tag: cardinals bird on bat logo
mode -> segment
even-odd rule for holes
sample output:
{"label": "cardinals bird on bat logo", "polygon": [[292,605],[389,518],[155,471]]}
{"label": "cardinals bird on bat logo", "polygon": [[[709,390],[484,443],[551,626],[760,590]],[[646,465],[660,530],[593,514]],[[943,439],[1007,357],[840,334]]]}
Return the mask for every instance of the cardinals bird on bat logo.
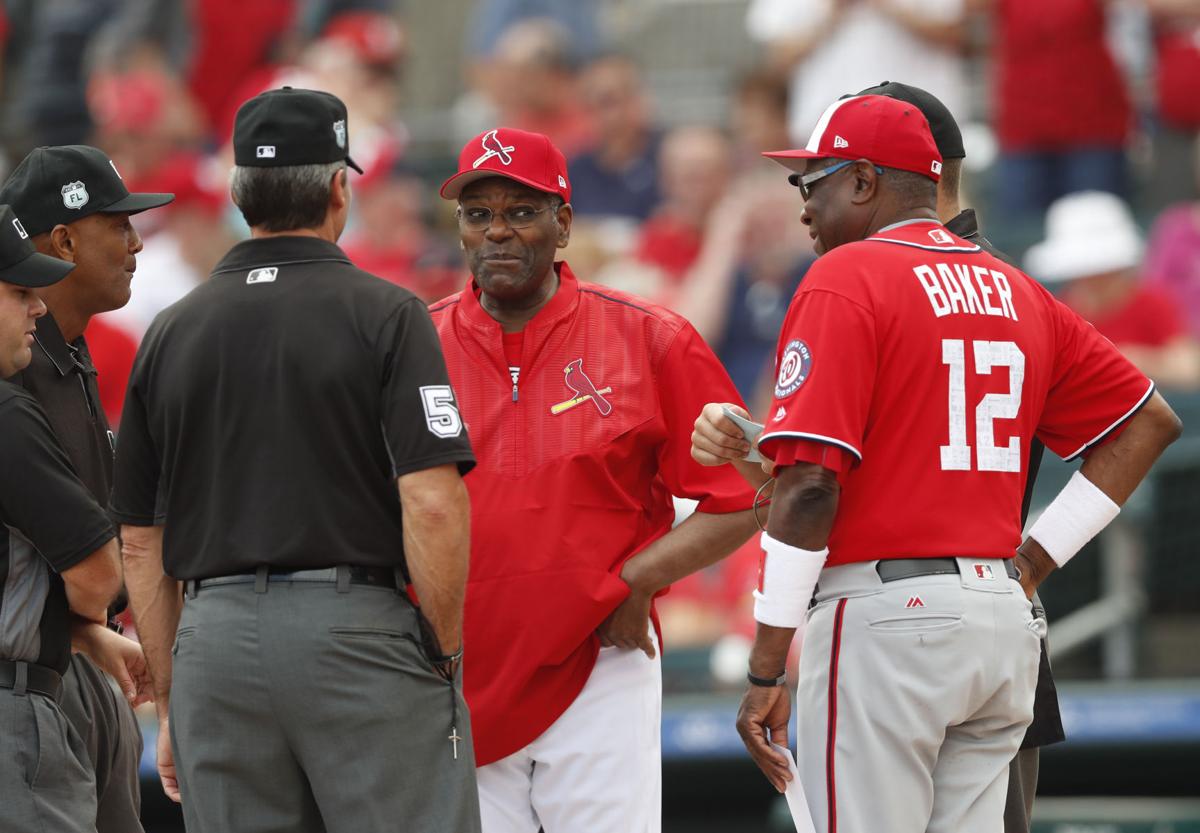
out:
{"label": "cardinals bird on bat logo", "polygon": [[574,395],[572,398],[554,405],[550,408],[552,415],[558,415],[588,401],[593,402],[602,417],[606,417],[611,414],[613,409],[612,404],[605,399],[603,395],[612,393],[612,387],[597,388],[582,369],[582,358],[570,362],[564,370],[564,382]]}
{"label": "cardinals bird on bat logo", "polygon": [[477,168],[491,158],[498,157],[501,163],[507,166],[511,164],[513,160],[511,155],[516,147],[511,145],[506,146],[498,137],[498,129],[493,129],[485,134],[480,141],[485,152],[474,161],[472,167]]}

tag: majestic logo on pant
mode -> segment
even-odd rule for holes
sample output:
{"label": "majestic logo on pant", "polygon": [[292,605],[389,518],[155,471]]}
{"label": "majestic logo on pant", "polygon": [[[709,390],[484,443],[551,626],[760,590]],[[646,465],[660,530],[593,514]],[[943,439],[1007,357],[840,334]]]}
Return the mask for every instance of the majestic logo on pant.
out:
{"label": "majestic logo on pant", "polygon": [[582,369],[582,358],[571,361],[564,370],[564,381],[567,387],[575,394],[572,398],[553,405],[550,410],[552,415],[558,415],[590,400],[597,408],[601,416],[605,417],[611,414],[613,407],[603,396],[612,393],[612,387],[597,388]]}
{"label": "majestic logo on pant", "polygon": [[986,564],[974,564],[973,568],[978,579],[983,580],[991,581],[995,580],[994,574],[991,566]]}
{"label": "majestic logo on pant", "polygon": [[905,605],[906,608],[912,608],[925,607],[925,604],[919,595],[910,597]]}
{"label": "majestic logo on pant", "polygon": [[477,168],[491,158],[498,157],[501,163],[507,166],[513,162],[511,153],[515,150],[515,146],[506,146],[497,136],[499,130],[493,129],[484,135],[481,140],[481,144],[485,152],[474,161],[472,167]]}

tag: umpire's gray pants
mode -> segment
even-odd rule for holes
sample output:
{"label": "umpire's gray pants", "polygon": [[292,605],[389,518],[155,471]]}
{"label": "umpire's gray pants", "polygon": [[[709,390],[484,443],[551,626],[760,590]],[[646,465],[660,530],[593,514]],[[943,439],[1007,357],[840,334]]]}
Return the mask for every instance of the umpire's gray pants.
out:
{"label": "umpire's gray pants", "polygon": [[1038,639],[1045,622],[1032,619],[1031,606],[1017,582],[1007,577],[1001,560],[959,559],[960,573],[881,582],[873,561],[822,570],[815,607],[810,611],[802,649],[798,697],[798,767],[818,833],[1002,833],[1009,766],[1031,719],[1038,660]]}
{"label": "umpire's gray pants", "polygon": [[87,758],[95,773],[97,800],[96,828],[99,833],[142,833],[143,827],[140,821],[140,787],[138,769],[143,749],[143,742],[134,712],[128,702],[117,690],[114,682],[82,653],[74,653],[63,682],[62,710],[84,742]]}
{"label": "umpire's gray pants", "polygon": [[0,832],[14,833],[96,833],[96,795],[94,773],[85,763],[86,757],[83,741],[70,725],[58,704],[45,695],[0,688]]}
{"label": "umpire's gray pants", "polygon": [[[171,736],[188,833],[264,833],[271,832],[329,833],[474,833],[480,825],[473,752],[466,703],[427,663],[419,644],[417,614],[407,599],[388,589],[357,585],[340,594],[333,583],[271,582],[259,593],[251,583],[206,587],[185,602],[175,645],[170,711]],[[451,741],[452,696],[458,755]]]}

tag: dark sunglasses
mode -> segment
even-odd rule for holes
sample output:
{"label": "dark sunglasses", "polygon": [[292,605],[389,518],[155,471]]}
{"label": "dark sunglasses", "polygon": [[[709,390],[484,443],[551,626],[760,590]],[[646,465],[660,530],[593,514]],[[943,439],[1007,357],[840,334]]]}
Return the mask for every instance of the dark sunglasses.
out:
{"label": "dark sunglasses", "polygon": [[[858,161],[869,161],[867,160],[845,160],[826,168],[809,174],[793,174],[789,176],[788,181],[799,189],[803,198],[806,202],[811,196],[813,185],[824,178],[844,169]],[[875,172],[880,175],[884,175],[884,168],[874,164]]]}

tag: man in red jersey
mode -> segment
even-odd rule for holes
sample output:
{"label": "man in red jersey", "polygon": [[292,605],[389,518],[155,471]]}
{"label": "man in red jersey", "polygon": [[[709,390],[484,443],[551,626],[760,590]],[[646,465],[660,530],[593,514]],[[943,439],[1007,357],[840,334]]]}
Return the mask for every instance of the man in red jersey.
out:
{"label": "man in red jersey", "polygon": [[[652,599],[673,581],[727,555],[753,533],[752,490],[732,469],[703,468],[690,458],[688,437],[695,414],[714,395],[737,403],[736,390],[715,357],[685,319],[634,296],[578,281],[555,255],[569,240],[572,213],[565,158],[544,135],[500,127],[471,140],[460,154],[459,169],[441,188],[443,198],[457,199],[462,244],[473,278],[465,290],[431,307],[462,413],[480,460],[470,479],[473,539],[465,618],[464,688],[472,714],[484,832],[490,833],[653,833],[661,829],[660,676]],[[673,530],[672,495],[699,500],[698,511]]]}
{"label": "man in red jersey", "polygon": [[[825,112],[805,149],[768,154],[790,168],[806,202],[802,216],[821,254],[794,299],[778,342],[776,395],[760,443],[777,476],[756,603],[758,627],[738,726],[751,755],[777,789],[790,780],[786,758],[768,742],[785,743],[791,705],[782,685],[785,656],[797,630],[806,629],[799,680],[798,767],[815,826],[821,833],[1000,833],[1009,767],[1031,717],[1042,620],[1033,618],[1026,595],[1108,523],[1166,445],[1178,437],[1180,423],[1150,382],[1089,326],[1023,274],[938,223],[934,192],[942,164],[925,118],[912,103],[869,94],[838,101]],[[1021,542],[1020,507],[1030,443],[1035,435],[1063,458],[1087,457],[1081,469]],[[692,454],[702,463],[729,462],[748,472],[746,448],[708,405],[697,424]]]}

